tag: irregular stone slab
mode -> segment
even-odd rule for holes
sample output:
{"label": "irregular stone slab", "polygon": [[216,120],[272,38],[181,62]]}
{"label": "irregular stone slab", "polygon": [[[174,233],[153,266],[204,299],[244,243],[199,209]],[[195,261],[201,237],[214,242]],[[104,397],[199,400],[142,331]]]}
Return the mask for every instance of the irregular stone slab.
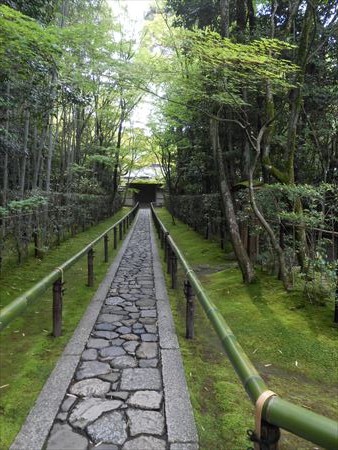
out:
{"label": "irregular stone slab", "polygon": [[109,323],[114,323],[124,319],[124,315],[108,314],[100,314],[98,318],[98,323],[102,322]]}
{"label": "irregular stone slab", "polygon": [[120,386],[121,390],[131,391],[148,389],[153,390],[160,390],[162,385],[160,373],[158,369],[150,368],[137,368],[133,369],[125,369],[122,371],[121,382]]}
{"label": "irregular stone slab", "polygon": [[143,328],[143,324],[142,324],[138,322],[134,324],[132,328],[133,328],[133,330],[141,329]]}
{"label": "irregular stone slab", "polygon": [[134,319],[138,319],[140,317],[140,313],[130,313],[129,316]]}
{"label": "irregular stone slab", "polygon": [[145,333],[141,335],[141,340],[145,342],[157,342],[158,340],[158,335],[156,334],[149,333]]}
{"label": "irregular stone slab", "polygon": [[133,368],[138,366],[137,361],[134,357],[130,356],[120,356],[115,358],[110,362],[110,363],[113,368],[123,369],[126,368]]}
{"label": "irregular stone slab", "polygon": [[140,322],[143,324],[154,324],[158,321],[157,320],[156,318],[145,317],[143,317],[139,319],[139,323]]}
{"label": "irregular stone slab", "polygon": [[123,315],[124,313],[124,309],[121,305],[119,306],[104,306],[104,309],[106,312],[119,314]]}
{"label": "irregular stone slab", "polygon": [[91,348],[98,349],[103,348],[107,346],[109,346],[109,342],[106,341],[108,340],[102,339],[90,338],[87,343],[87,348]]}
{"label": "irregular stone slab", "polygon": [[116,305],[120,304],[124,302],[124,299],[120,297],[114,296],[112,297],[108,297],[105,301],[105,305],[113,306]]}
{"label": "irregular stone slab", "polygon": [[138,341],[128,341],[123,344],[123,348],[129,353],[134,355],[137,347],[138,347],[139,343]]}
{"label": "irregular stone slab", "polygon": [[110,392],[110,397],[125,401],[128,397],[130,394],[130,392],[124,391],[119,391],[115,392]]}
{"label": "irregular stone slab", "polygon": [[166,445],[164,441],[150,436],[140,436],[125,443],[123,447],[122,446],[122,450],[164,450],[166,449]]}
{"label": "irregular stone slab", "polygon": [[79,434],[74,432],[71,427],[67,424],[60,424],[56,423],[53,427],[47,445],[46,450],[57,450],[69,448],[70,449],[83,450],[87,450],[88,443],[87,439],[83,436]]}
{"label": "irregular stone slab", "polygon": [[132,300],[136,297],[132,295],[127,293],[125,293],[122,295],[120,296],[126,300]]}
{"label": "irregular stone slab", "polygon": [[150,325],[146,324],[144,326],[148,334],[149,333],[156,333],[157,331],[157,326],[153,324],[154,325]]}
{"label": "irregular stone slab", "polygon": [[83,397],[100,396],[104,396],[110,389],[110,383],[103,381],[99,379],[92,378],[88,380],[83,380],[76,383],[70,387],[70,392],[75,395]]}
{"label": "irregular stone slab", "polygon": [[123,320],[122,322],[124,326],[129,327],[133,325],[134,323],[135,325],[136,320],[134,319],[130,319],[126,320]]}
{"label": "irregular stone slab", "polygon": [[71,408],[77,399],[74,395],[70,396],[67,395],[65,400],[64,401],[61,406],[61,411],[64,412],[68,412]]}
{"label": "irregular stone slab", "polygon": [[133,330],[134,335],[135,334],[138,335],[144,334],[146,332],[144,328],[143,327],[135,330]]}
{"label": "irregular stone slab", "polygon": [[139,336],[138,336],[134,334],[123,334],[125,335],[121,335],[121,339],[122,338],[125,340],[131,341],[135,340],[139,340],[140,339]]}
{"label": "irregular stone slab", "polygon": [[139,362],[139,367],[142,368],[154,368],[158,366],[158,359],[156,358],[154,359],[140,359]]}
{"label": "irregular stone slab", "polygon": [[162,394],[156,391],[137,391],[136,393],[132,394],[127,403],[131,406],[138,408],[147,409],[160,409],[162,398]]}
{"label": "irregular stone slab", "polygon": [[134,436],[141,433],[156,435],[162,435],[164,431],[164,418],[161,413],[152,411],[132,410],[127,410],[127,414],[129,421],[130,432],[131,436]]}
{"label": "irregular stone slab", "polygon": [[121,346],[125,341],[124,339],[118,338],[116,339],[114,339],[110,341],[110,344],[113,346]]}
{"label": "irregular stone slab", "polygon": [[105,375],[101,375],[100,378],[101,379],[109,382],[114,383],[119,380],[120,376],[121,376],[120,372],[113,372]]}
{"label": "irregular stone slab", "polygon": [[117,400],[104,400],[96,398],[88,398],[78,403],[72,412],[69,418],[69,422],[75,427],[83,429],[90,423],[97,419],[105,412],[114,410],[118,408],[122,405],[122,402]]}
{"label": "irregular stone slab", "polygon": [[92,361],[96,360],[98,355],[97,354],[97,350],[95,349],[87,349],[82,353],[81,358],[83,360],[88,361]]}
{"label": "irregular stone slab", "polygon": [[102,349],[99,353],[102,358],[109,359],[113,358],[117,356],[121,356],[126,354],[126,352],[122,347],[118,346],[113,346],[111,347],[107,347]]}
{"label": "irregular stone slab", "polygon": [[143,294],[148,296],[152,296],[154,293],[154,289],[147,289],[143,288],[142,291]]}
{"label": "irregular stone slab", "polygon": [[118,328],[117,327],[116,332],[117,332],[121,334],[130,334],[132,330],[131,329],[130,327],[123,326]]}
{"label": "irregular stone slab", "polygon": [[126,312],[127,311],[131,313],[135,313],[138,312],[138,308],[135,306],[128,306],[124,308]]}
{"label": "irregular stone slab", "polygon": [[144,318],[153,318],[157,317],[157,313],[156,310],[152,310],[146,309],[148,310],[142,310],[141,313],[141,317]]}
{"label": "irregular stone slab", "polygon": [[118,333],[112,331],[108,331],[100,330],[98,331],[94,331],[92,334],[94,337],[101,338],[109,340],[114,339],[119,337]]}
{"label": "irregular stone slab", "polygon": [[127,437],[127,424],[122,413],[120,412],[114,412],[106,414],[87,427],[87,432],[93,442],[102,442],[109,443],[121,445],[126,441]]}
{"label": "irregular stone slab", "polygon": [[81,364],[79,369],[77,371],[75,377],[77,380],[81,380],[85,378],[94,377],[98,375],[103,375],[108,373],[112,370],[111,369],[108,363],[106,363],[95,361],[86,361]]}
{"label": "irregular stone slab", "polygon": [[101,322],[103,323],[98,323],[95,325],[95,329],[98,330],[108,331],[112,331],[117,327],[114,324],[105,322]]}
{"label": "irregular stone slab", "polygon": [[158,351],[158,346],[156,343],[148,342],[142,342],[138,348],[136,352],[136,356],[139,358],[143,358],[150,359],[157,357]]}

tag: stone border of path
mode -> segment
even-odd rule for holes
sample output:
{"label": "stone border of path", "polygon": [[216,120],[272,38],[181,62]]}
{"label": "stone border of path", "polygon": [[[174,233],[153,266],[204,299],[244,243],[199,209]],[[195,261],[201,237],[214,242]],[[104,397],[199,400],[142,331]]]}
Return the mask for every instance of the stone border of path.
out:
{"label": "stone border of path", "polygon": [[165,403],[165,410],[168,438],[170,445],[170,450],[199,450],[198,437],[183,367],[181,354],[177,338],[165,282],[158,250],[156,245],[154,228],[151,221],[150,233],[153,258],[153,267],[155,286],[155,295],[157,300],[159,339],[161,356]]}
{"label": "stone border of path", "polygon": [[10,450],[41,450],[49,433],[72,378],[79,361],[85,345],[89,337],[95,322],[110,288],[111,283],[117,271],[124,253],[127,247],[138,218],[138,213],[118,253],[95,294],[92,299],[83,317],[57,363],[53,371],[46,382],[35,404],[27,417],[25,422],[10,448]]}

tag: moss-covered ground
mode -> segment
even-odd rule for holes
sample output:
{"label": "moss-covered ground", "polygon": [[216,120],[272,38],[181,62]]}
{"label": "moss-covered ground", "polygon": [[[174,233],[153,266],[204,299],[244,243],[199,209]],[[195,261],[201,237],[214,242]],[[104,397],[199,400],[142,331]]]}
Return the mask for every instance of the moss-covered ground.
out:
{"label": "moss-covered ground", "polygon": [[[172,225],[171,216],[163,209],[157,209],[159,216],[190,264],[196,271],[207,293],[222,313],[242,346],[270,388],[286,399],[337,420],[338,404],[338,357],[337,330],[332,323],[333,312],[331,307],[317,307],[306,302],[301,291],[286,293],[277,279],[258,271],[259,282],[250,286],[243,286],[240,273],[234,262],[219,248],[219,244],[205,240],[186,225],[176,219],[176,225]],[[194,340],[185,340],[185,303],[182,288],[175,291],[168,289],[179,339],[202,450],[242,450],[252,446],[246,439],[246,430],[253,428],[254,409],[222,349],[218,339],[202,310],[197,303]],[[315,445],[283,432],[280,448],[290,450],[317,449]],[[183,274],[179,273],[180,287],[183,283]]]}
{"label": "moss-covered ground", "polygon": [[[50,289],[22,316],[11,323],[0,335],[0,450],[8,449],[45,382],[82,316],[89,302],[106,272],[116,253],[113,249],[113,236],[111,233],[109,245],[109,263],[103,263],[103,240],[96,246],[94,263],[95,277],[94,287],[90,288],[86,286],[87,278],[87,263],[86,258],[81,259],[75,266],[64,274],[65,288],[64,299],[62,336],[56,339],[51,336],[51,316],[52,294]],[[31,258],[19,267],[14,265],[5,272],[0,280],[0,300],[1,308],[46,275],[53,269],[79,251],[125,214],[129,208],[124,208],[111,218],[64,242],[58,247],[48,252],[42,260]]]}

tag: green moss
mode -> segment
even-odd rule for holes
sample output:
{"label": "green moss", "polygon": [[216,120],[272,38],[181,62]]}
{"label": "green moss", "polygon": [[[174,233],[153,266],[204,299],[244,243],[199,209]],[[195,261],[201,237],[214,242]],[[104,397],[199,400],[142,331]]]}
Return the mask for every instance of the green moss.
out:
{"label": "green moss", "polygon": [[[1,398],[0,405],[0,449],[9,448],[10,444],[19,430],[35,400],[82,316],[89,302],[108,269],[108,264],[103,262],[103,242],[95,247],[95,285],[92,289],[86,286],[87,276],[85,258],[81,260],[71,269],[65,273],[65,292],[64,299],[62,337],[56,339],[51,336],[52,295],[50,290],[44,294],[38,302],[31,306],[25,314],[11,323],[2,333],[0,337],[1,348],[0,355],[1,368],[0,375]],[[125,214],[128,209],[123,209],[113,217],[63,243],[57,248],[49,252],[43,261],[31,259],[21,266],[12,268],[1,281],[1,302],[3,306],[27,289],[53,269],[72,256]],[[111,238],[109,250],[109,263],[111,263],[116,253],[112,248],[114,242]]]}
{"label": "green moss", "polygon": [[[288,294],[283,289],[279,281],[262,273],[258,273],[258,282],[250,286],[242,285],[240,272],[216,244],[202,238],[176,219],[176,225],[172,225],[171,216],[163,209],[157,209],[159,216],[190,263],[196,270],[208,295],[222,313],[242,346],[270,388],[286,399],[332,418],[336,418],[338,409],[337,368],[338,352],[336,340],[338,331],[332,325],[332,309],[304,303],[302,292],[296,291]],[[184,363],[185,370],[201,444],[203,450],[226,449],[241,450],[251,446],[246,439],[246,430],[253,428],[254,409],[222,349],[220,342],[200,306],[196,305],[195,324],[195,338],[191,341],[185,340],[185,300],[181,289],[174,291],[170,289],[169,293]],[[283,431],[281,448],[291,450],[312,449],[313,445]],[[183,274],[179,272],[179,286],[183,285]]]}

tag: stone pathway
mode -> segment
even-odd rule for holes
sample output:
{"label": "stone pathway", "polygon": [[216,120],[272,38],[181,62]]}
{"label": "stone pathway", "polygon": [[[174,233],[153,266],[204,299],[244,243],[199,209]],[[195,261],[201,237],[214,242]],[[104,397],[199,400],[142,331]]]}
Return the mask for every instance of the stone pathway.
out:
{"label": "stone pathway", "polygon": [[[180,439],[182,443],[174,443],[168,432],[168,423],[166,419],[166,411],[175,411],[175,405],[166,405],[165,402],[170,402],[170,391],[176,388],[170,383],[166,399],[162,369],[161,349],[159,339],[157,302],[155,291],[153,264],[153,254],[150,236],[150,217],[149,210],[140,210],[139,216],[128,245],[83,352],[78,365],[45,444],[46,450],[87,450],[95,448],[102,450],[194,450],[198,448],[197,442],[191,442],[190,437]],[[166,352],[177,351],[170,349]]]}

